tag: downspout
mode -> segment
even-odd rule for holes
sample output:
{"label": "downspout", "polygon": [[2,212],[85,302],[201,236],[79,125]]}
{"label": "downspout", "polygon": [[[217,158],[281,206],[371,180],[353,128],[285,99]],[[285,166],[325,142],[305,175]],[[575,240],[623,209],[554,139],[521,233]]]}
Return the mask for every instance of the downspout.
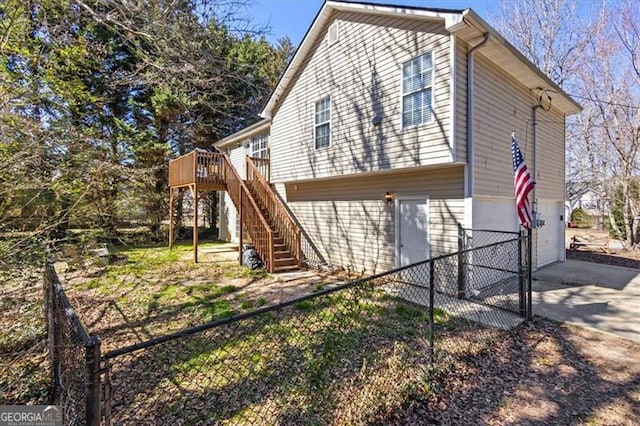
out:
{"label": "downspout", "polygon": [[[538,104],[532,107],[532,136],[533,152],[532,169],[533,179],[534,183],[537,181],[537,110],[542,107],[539,102]],[[532,228],[534,229],[538,227],[538,202],[536,194],[536,190],[537,184],[534,184],[532,194]]]}
{"label": "downspout", "polygon": [[[467,176],[465,198],[473,197],[474,193],[474,182],[473,178],[474,158],[473,136],[474,132],[473,120],[474,102],[474,52],[483,46],[489,41],[490,33],[486,32],[482,41],[478,44],[472,47],[467,53]],[[472,213],[470,220],[466,225],[472,228]]]}

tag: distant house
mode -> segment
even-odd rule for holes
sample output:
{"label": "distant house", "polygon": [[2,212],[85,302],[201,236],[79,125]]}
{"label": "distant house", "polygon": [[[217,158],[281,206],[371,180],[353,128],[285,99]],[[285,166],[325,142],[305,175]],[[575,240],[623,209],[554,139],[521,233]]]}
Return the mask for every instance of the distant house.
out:
{"label": "distant house", "polygon": [[610,202],[603,192],[585,184],[567,184],[567,195],[565,205],[567,222],[571,221],[571,214],[575,209],[579,208],[585,211],[592,219],[592,225],[599,227],[604,226],[604,218],[609,214]]}
{"label": "distant house", "polygon": [[[323,257],[330,263],[375,273],[457,250],[457,224],[470,228],[514,231],[519,228],[515,209],[510,134],[515,128],[529,168],[535,170],[537,209],[546,224],[535,231],[534,267],[564,260],[565,117],[580,111],[580,106],[538,69],[472,10],[451,10],[395,6],[327,0],[322,7],[261,114],[262,121],[216,143],[217,147],[228,155],[240,176],[246,177],[245,156],[268,158],[267,178]],[[227,191],[221,200],[221,237],[237,242],[240,230],[237,210]]]}

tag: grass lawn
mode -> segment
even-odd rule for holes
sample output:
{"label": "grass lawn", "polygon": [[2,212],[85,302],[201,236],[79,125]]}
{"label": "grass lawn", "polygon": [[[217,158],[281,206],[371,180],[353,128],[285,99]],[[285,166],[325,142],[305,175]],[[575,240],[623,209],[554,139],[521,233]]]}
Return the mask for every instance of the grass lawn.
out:
{"label": "grass lawn", "polygon": [[[380,289],[357,288],[297,303],[282,310],[203,332],[110,360],[110,374],[114,399],[114,421],[139,423],[152,416],[171,422],[186,418],[194,420],[251,424],[257,422],[330,422],[337,403],[346,414],[339,416],[350,421],[373,420],[395,408],[412,392],[431,392],[428,383],[428,323],[425,309],[393,298]],[[179,245],[172,250],[162,247],[112,249],[114,260],[111,265],[72,271],[59,264],[58,268],[69,297],[89,331],[101,337],[104,352],[213,320],[251,311],[283,300],[279,288],[288,285],[297,289],[287,297],[317,292],[335,278],[318,276],[292,283],[284,283],[263,272],[252,272],[238,265],[236,252],[227,244],[201,244],[200,264],[193,264],[191,245]],[[436,320],[446,324],[451,317],[438,310]]]}
{"label": "grass lawn", "polygon": [[[192,246],[188,244],[176,244],[171,251],[166,247],[125,248],[121,247],[111,250],[112,264],[91,266],[69,270],[66,263],[58,263],[57,268],[68,296],[89,332],[101,336],[104,351],[143,341],[155,336],[166,334],[196,325],[248,311],[279,301],[282,297],[278,280],[262,270],[252,271],[238,264],[237,247],[226,243],[200,243],[199,263],[194,264]],[[296,292],[309,292],[322,287],[321,279],[312,286],[300,285]]]}
{"label": "grass lawn", "polygon": [[[406,401],[426,401],[434,395],[429,376],[429,329],[426,309],[392,298],[382,289],[367,285],[322,295],[283,308],[118,357],[109,361],[112,382],[114,422],[144,423],[145,419],[156,418],[169,425],[188,418],[188,424],[367,424],[385,419],[392,411],[401,409]],[[437,324],[452,325],[450,316],[438,310],[435,316]]]}

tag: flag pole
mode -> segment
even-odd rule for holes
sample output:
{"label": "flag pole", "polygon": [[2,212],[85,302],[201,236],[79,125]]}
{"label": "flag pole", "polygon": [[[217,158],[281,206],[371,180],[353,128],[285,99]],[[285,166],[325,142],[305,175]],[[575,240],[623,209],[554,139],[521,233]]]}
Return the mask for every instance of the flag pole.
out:
{"label": "flag pole", "polygon": [[[521,151],[516,140],[516,133],[514,129],[511,135],[511,147],[513,163],[514,179],[514,186],[516,205],[516,210],[518,214],[520,226],[527,230],[527,238],[526,295],[526,317],[529,321],[532,317],[532,246],[533,227],[537,225],[535,198],[535,181],[530,174]],[[533,191],[534,199],[534,203],[533,210],[529,200],[529,194]]]}
{"label": "flag pole", "polygon": [[530,227],[527,231],[527,294],[527,319],[531,320],[533,315],[532,310],[532,228]]}

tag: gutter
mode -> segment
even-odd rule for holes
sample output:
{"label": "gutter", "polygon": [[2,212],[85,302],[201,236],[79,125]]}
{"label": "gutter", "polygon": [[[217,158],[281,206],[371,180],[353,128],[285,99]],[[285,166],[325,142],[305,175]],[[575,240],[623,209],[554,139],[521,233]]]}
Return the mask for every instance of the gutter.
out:
{"label": "gutter", "polygon": [[[515,47],[492,27],[481,17],[471,9],[466,9],[462,14],[463,17],[462,22],[482,33],[489,33],[495,42],[496,42],[524,66],[529,69],[542,81],[540,85],[551,89],[558,94],[564,101],[564,107],[563,112],[566,116],[578,113],[584,108],[577,102],[560,87],[539,69]],[[450,30],[456,31],[461,27],[457,25]]]}

